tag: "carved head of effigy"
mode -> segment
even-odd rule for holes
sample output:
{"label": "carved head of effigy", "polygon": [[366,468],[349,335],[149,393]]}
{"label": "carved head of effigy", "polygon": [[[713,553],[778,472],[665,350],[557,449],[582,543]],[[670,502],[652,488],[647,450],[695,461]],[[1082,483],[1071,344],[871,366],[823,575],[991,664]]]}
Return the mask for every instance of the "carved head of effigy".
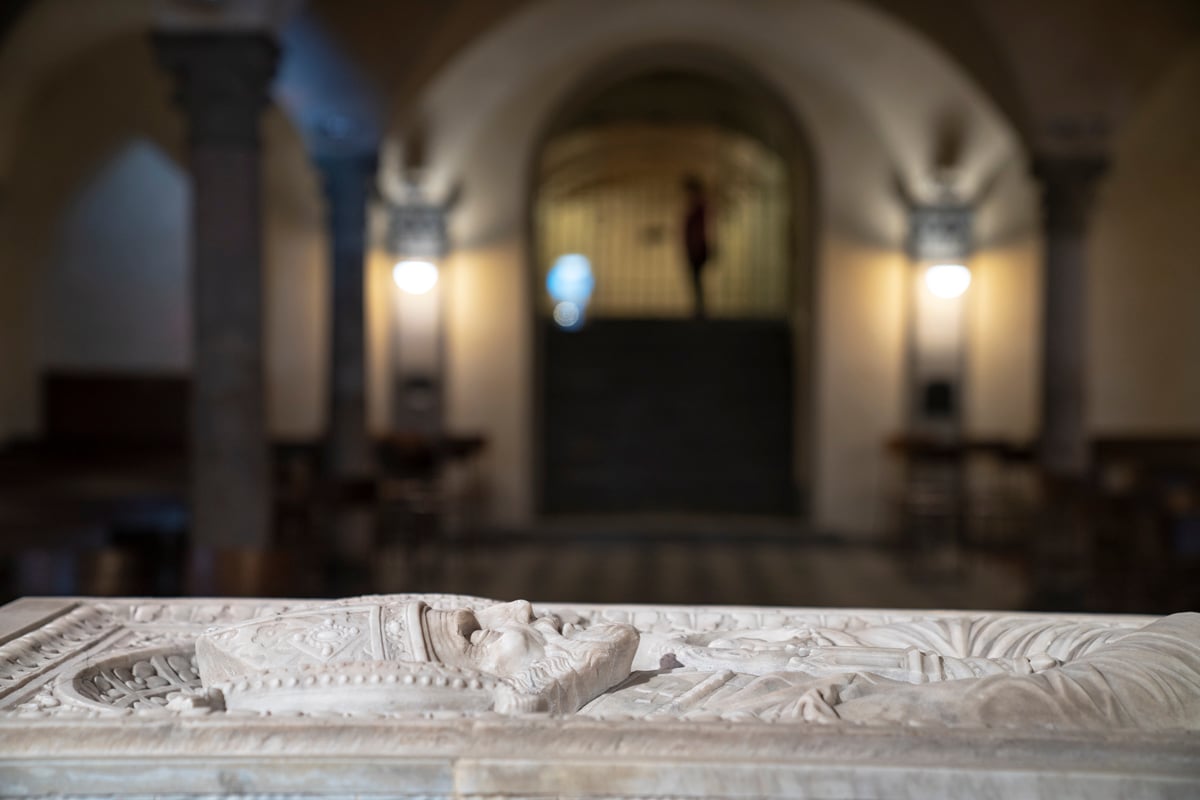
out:
{"label": "carved head of effigy", "polygon": [[639,637],[628,625],[575,626],[550,615],[536,616],[529,602],[497,603],[464,597],[450,604],[408,596],[358,598],[296,610],[209,631],[196,642],[197,663],[204,688],[221,692],[227,708],[279,712],[362,712],[425,711],[572,712],[628,676]]}

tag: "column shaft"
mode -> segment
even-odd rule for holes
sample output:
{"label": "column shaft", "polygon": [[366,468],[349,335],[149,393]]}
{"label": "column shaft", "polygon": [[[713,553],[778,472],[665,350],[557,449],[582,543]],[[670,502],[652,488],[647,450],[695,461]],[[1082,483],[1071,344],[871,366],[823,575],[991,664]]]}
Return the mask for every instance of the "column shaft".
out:
{"label": "column shaft", "polygon": [[1043,344],[1040,458],[1048,475],[1067,478],[1081,476],[1087,467],[1086,392],[1086,324],[1087,296],[1086,239],[1087,223],[1096,184],[1104,171],[1104,161],[1092,158],[1039,159],[1034,168],[1043,188],[1045,249],[1043,282],[1044,290]]}
{"label": "column shaft", "polygon": [[376,160],[373,154],[348,154],[317,158],[323,176],[327,199],[331,248],[331,330],[329,401],[329,461],[332,474],[337,478],[360,477],[371,472],[372,460],[366,419],[365,260],[367,248],[367,204],[376,171]]}
{"label": "column shaft", "polygon": [[194,312],[191,429],[191,498],[193,543],[202,547],[262,548],[269,544],[271,495],[263,384],[261,161],[258,126],[278,52],[273,40],[258,33],[156,35],[155,42],[161,61],[176,74],[179,99],[187,115],[193,196],[193,252],[192,279]]}

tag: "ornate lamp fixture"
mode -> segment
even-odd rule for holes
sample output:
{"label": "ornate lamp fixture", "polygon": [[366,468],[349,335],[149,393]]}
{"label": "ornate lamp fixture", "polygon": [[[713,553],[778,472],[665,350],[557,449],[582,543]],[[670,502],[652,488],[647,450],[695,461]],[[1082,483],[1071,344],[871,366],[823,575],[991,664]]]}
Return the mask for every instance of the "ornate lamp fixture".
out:
{"label": "ornate lamp fixture", "polygon": [[386,238],[388,249],[398,258],[393,270],[393,279],[402,291],[417,295],[426,294],[436,285],[439,273],[438,261],[445,256],[448,249],[446,223],[447,205],[428,202],[415,187],[410,187],[408,197],[401,203],[390,203],[387,207],[388,220]]}
{"label": "ornate lamp fixture", "polygon": [[398,430],[416,431],[432,435],[441,430],[443,358],[443,299],[439,279],[441,262],[448,253],[447,216],[453,202],[431,203],[414,182],[406,182],[402,191],[390,198],[383,198],[383,212],[386,217],[384,245],[394,261],[391,277],[400,291],[396,294],[393,347],[396,375],[393,397],[393,423]]}
{"label": "ornate lamp fixture", "polygon": [[927,264],[924,277],[925,286],[937,297],[951,299],[961,296],[971,283],[971,274],[965,262],[970,253],[972,212],[969,206],[953,201],[931,205],[914,206],[910,211],[909,249],[914,260]]}

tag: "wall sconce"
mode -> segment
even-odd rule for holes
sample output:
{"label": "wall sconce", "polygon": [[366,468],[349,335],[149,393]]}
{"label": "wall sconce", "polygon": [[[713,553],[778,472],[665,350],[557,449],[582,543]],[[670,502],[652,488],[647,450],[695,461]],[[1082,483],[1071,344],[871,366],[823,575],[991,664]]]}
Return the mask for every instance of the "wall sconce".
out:
{"label": "wall sconce", "polygon": [[422,201],[418,193],[414,192],[410,201],[388,205],[387,247],[399,259],[393,270],[393,278],[402,289],[417,294],[428,292],[437,281],[437,262],[447,252],[446,207]]}
{"label": "wall sconce", "polygon": [[924,277],[925,286],[938,298],[951,299],[961,296],[971,284],[971,274],[965,263],[971,248],[971,209],[965,205],[950,202],[941,204],[915,207],[910,210],[910,228],[909,249],[914,260],[928,265]]}
{"label": "wall sconce", "polygon": [[395,295],[394,341],[393,423],[397,429],[432,436],[438,435],[442,430],[443,326],[442,293],[439,286],[439,262],[449,250],[446,226],[447,206],[425,202],[415,187],[410,186],[404,201],[386,205],[387,220],[386,247],[396,260],[392,270],[392,278],[399,291]]}
{"label": "wall sconce", "polygon": [[948,200],[935,204],[910,207],[909,249],[913,264],[910,300],[908,369],[909,377],[909,429],[914,434],[954,440],[962,433],[967,354],[966,317],[969,311],[963,296],[973,279],[966,262],[971,250],[972,211],[966,204]]}

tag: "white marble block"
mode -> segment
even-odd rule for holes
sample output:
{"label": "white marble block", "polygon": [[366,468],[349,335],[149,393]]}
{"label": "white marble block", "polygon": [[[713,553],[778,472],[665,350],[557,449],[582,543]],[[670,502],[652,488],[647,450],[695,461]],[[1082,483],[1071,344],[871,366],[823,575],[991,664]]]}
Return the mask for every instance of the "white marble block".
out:
{"label": "white marble block", "polygon": [[1142,617],[963,612],[535,604],[443,595],[399,595],[328,601],[213,599],[23,599],[0,609],[0,797],[226,797],[245,796],[481,798],[784,797],[982,797],[1126,798],[1200,796],[1200,614]]}

